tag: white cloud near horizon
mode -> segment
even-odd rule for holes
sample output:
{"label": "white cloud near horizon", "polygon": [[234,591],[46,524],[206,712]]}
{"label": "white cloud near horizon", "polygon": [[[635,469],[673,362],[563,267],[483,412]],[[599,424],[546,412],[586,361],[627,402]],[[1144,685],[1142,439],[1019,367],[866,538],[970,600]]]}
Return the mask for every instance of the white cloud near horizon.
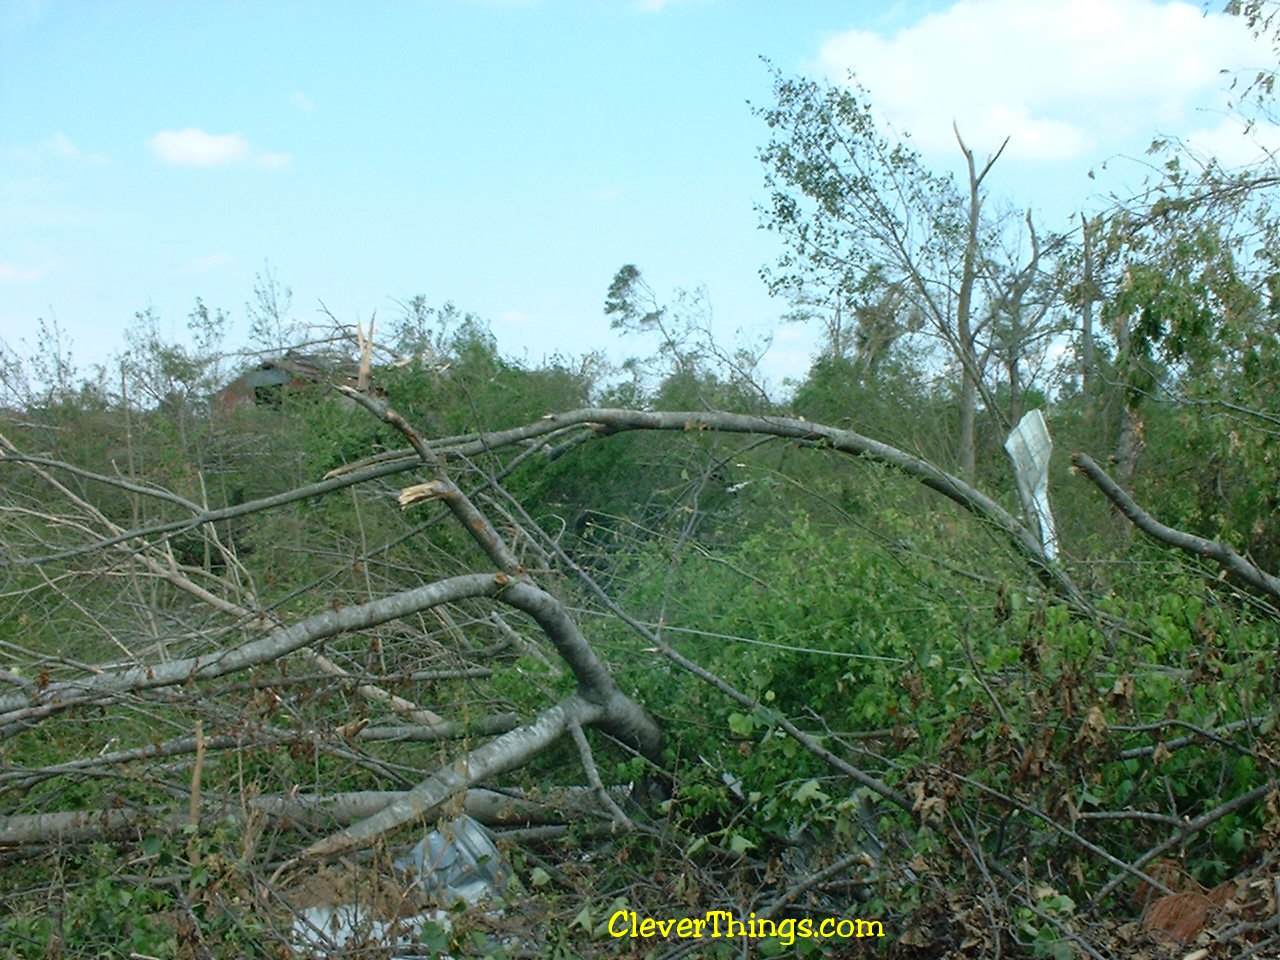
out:
{"label": "white cloud near horizon", "polygon": [[31,166],[39,165],[49,160],[92,165],[100,165],[108,162],[108,158],[103,154],[87,152],[81,149],[68,135],[61,131],[57,131],[40,141],[12,147],[6,150],[0,150],[0,160],[13,159]]}
{"label": "white cloud near horizon", "polygon": [[528,325],[531,321],[529,315],[519,310],[513,309],[503,312],[498,318],[501,323],[513,326],[523,326]]}
{"label": "white cloud near horizon", "polygon": [[248,163],[270,169],[277,169],[291,162],[290,154],[258,151],[240,133],[222,134],[211,134],[199,128],[190,127],[179,130],[163,130],[147,141],[147,146],[160,161],[169,165],[209,167]]}
{"label": "white cloud near horizon", "polygon": [[181,272],[190,275],[198,275],[210,272],[233,262],[233,257],[227,253],[222,252],[211,255],[192,259],[184,265]]}
{"label": "white cloud near horizon", "polygon": [[1215,126],[1206,126],[1193,131],[1184,138],[1185,144],[1193,154],[1203,157],[1215,157],[1226,169],[1234,169],[1257,164],[1280,157],[1280,126],[1269,123],[1257,123],[1251,129],[1238,117],[1223,116]]}
{"label": "white cloud near horizon", "polygon": [[20,284],[33,282],[40,279],[44,276],[44,271],[31,268],[26,268],[10,263],[0,263],[0,284]]}
{"label": "white cloud near horizon", "polygon": [[844,82],[851,69],[868,90],[874,105],[899,132],[909,132],[916,147],[927,153],[956,151],[952,120],[978,155],[992,152],[1009,136],[1008,156],[1043,161],[1078,159],[1099,148],[1111,149],[1137,132],[1148,137],[1171,125],[1186,127],[1205,104],[1224,105],[1222,70],[1267,62],[1265,46],[1252,39],[1240,17],[1206,13],[1190,3],[1131,0],[961,0],[889,35],[857,30],[836,34],[824,42],[811,71],[833,82]]}

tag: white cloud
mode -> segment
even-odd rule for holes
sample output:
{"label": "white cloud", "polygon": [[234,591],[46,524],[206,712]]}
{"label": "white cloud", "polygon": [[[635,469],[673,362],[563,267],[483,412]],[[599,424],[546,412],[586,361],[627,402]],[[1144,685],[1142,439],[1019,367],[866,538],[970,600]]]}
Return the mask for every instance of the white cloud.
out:
{"label": "white cloud", "polygon": [[189,261],[182,268],[182,273],[197,275],[207,273],[229,264],[234,260],[228,253],[217,253],[204,257],[196,258]]}
{"label": "white cloud", "polygon": [[1184,138],[1186,144],[1195,155],[1215,157],[1227,169],[1239,168],[1272,160],[1280,155],[1280,125],[1260,123],[1249,129],[1238,118],[1224,116],[1216,126],[1197,129]]}
{"label": "white cloud", "polygon": [[216,166],[246,163],[274,169],[287,165],[291,159],[289,154],[257,151],[240,133],[215,135],[198,128],[186,128],[181,130],[162,131],[147,141],[147,146],[158,159],[167,164],[178,166]]}
{"label": "white cloud", "polygon": [[21,267],[11,263],[0,263],[0,284],[21,284],[33,282],[40,279],[44,276],[44,271],[30,268]]}
{"label": "white cloud", "polygon": [[516,327],[528,326],[532,321],[528,314],[518,310],[509,310],[502,313],[498,318],[501,323]]}
{"label": "white cloud", "polygon": [[314,101],[304,93],[300,91],[294,91],[289,98],[289,102],[298,109],[307,112],[313,112],[316,108]]}
{"label": "white cloud", "polygon": [[1239,18],[1204,13],[1191,3],[1130,0],[961,0],[890,35],[856,30],[835,35],[822,44],[814,71],[833,81],[843,81],[851,68],[868,88],[874,105],[899,131],[910,132],[917,147],[927,152],[954,152],[953,119],[978,155],[989,153],[1010,135],[1009,155],[1038,160],[1079,158],[1098,146],[1111,147],[1137,130],[1148,136],[1171,125],[1185,125],[1206,100],[1221,104],[1222,69],[1267,61]]}
{"label": "white cloud", "polygon": [[211,166],[244,161],[250,156],[249,143],[239,134],[214,135],[197,128],[186,128],[182,130],[167,130],[159,133],[148,141],[148,146],[161,161],[173,165]]}
{"label": "white cloud", "polygon": [[0,151],[0,159],[13,159],[31,166],[41,165],[49,160],[96,165],[107,163],[107,157],[102,154],[84,152],[65,132],[57,131],[48,137],[37,142],[16,146],[7,151]]}
{"label": "white cloud", "polygon": [[[666,9],[679,3],[689,2],[689,0],[635,0],[634,6],[636,10],[646,13],[659,13]],[[696,2],[704,3],[709,2],[709,0],[696,0]]]}

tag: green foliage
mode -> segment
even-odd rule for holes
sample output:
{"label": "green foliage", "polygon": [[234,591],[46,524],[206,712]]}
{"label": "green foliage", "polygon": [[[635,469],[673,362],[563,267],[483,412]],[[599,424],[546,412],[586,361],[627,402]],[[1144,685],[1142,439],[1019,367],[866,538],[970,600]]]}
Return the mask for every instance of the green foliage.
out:
{"label": "green foliage", "polygon": [[10,957],[40,960],[51,955],[78,957],[182,956],[195,949],[214,956],[249,955],[268,949],[271,918],[258,916],[244,905],[251,900],[241,868],[227,858],[229,837],[221,828],[204,835],[192,827],[179,836],[152,836],[126,854],[106,844],[95,844],[82,856],[61,860],[51,866],[77,880],[50,898],[47,891],[14,891],[7,898],[7,913],[0,917],[0,940]]}
{"label": "green foliage", "polygon": [[744,346],[729,354],[719,347],[710,329],[711,309],[705,290],[676,291],[672,304],[663,306],[636,266],[629,264],[619,269],[611,283],[605,300],[605,314],[611,318],[611,326],[634,336],[654,335],[657,339],[657,356],[646,362],[632,357],[622,366],[631,376],[631,381],[615,385],[606,399],[609,404],[663,410],[720,410],[750,412],[769,412],[769,402],[755,377],[760,355]]}
{"label": "green foliage", "polygon": [[[944,256],[953,252],[963,232],[962,205],[950,178],[934,175],[904,140],[893,140],[879,129],[868,93],[858,85],[828,85],[805,79],[785,79],[775,72],[774,106],[755,110],[771,131],[772,140],[761,152],[771,194],[769,204],[762,212],[766,226],[782,235],[791,249],[766,276],[774,293],[799,292],[811,280],[852,303],[865,276],[901,267],[890,251],[896,239],[906,235],[910,225],[925,232],[921,252]],[[879,227],[879,231],[858,235],[863,227]]]}
{"label": "green foliage", "polygon": [[606,298],[604,311],[611,319],[612,329],[641,330],[652,328],[660,324],[665,310],[657,305],[653,292],[643,279],[636,265],[628,264],[619,269],[610,284]]}
{"label": "green foliage", "polygon": [[[822,718],[813,733],[826,746],[862,756],[858,765],[906,791],[916,784],[945,808],[990,797],[936,774],[939,768],[1042,810],[1067,801],[1077,810],[1166,809],[1172,795],[1178,817],[1193,817],[1265,782],[1268,775],[1245,746],[1226,763],[1217,751],[1163,748],[1185,725],[1152,735],[1166,720],[1202,729],[1241,723],[1269,702],[1270,674],[1264,664],[1275,643],[1267,625],[1240,614],[1190,568],[1152,547],[1138,552],[1112,611],[1137,630],[1117,635],[1070,616],[1066,608],[1027,598],[1014,585],[992,590],[933,568],[923,559],[952,545],[955,532],[922,525],[918,516],[884,510],[871,541],[841,535],[849,528],[820,525],[799,511],[788,525],[771,524],[746,535],[728,552],[706,559],[653,557],[665,572],[654,581],[639,572],[627,605],[642,612],[659,604],[676,646],[761,704],[755,711],[721,706],[719,726],[697,722],[718,702],[704,687],[650,666],[628,679],[667,721],[674,755],[702,760],[684,763],[671,813],[698,839],[689,855],[711,848],[762,850],[792,841],[798,829],[842,850],[863,840],[865,824],[853,794],[779,728],[781,716]],[[1070,844],[1019,808],[996,804],[1000,811],[979,834],[990,856],[1017,854],[1043,866],[1074,855]],[[1197,840],[1190,862],[1201,881],[1210,886],[1238,868],[1261,821],[1252,813],[1228,817]],[[1111,850],[1142,850],[1159,839],[1148,823],[1115,821],[1091,836]],[[1064,922],[1098,879],[1097,866],[1083,868],[1083,882],[1064,884],[1037,907]],[[1028,910],[1025,933],[1048,955],[1056,955],[1061,933]],[[877,546],[907,536],[914,542],[909,556]],[[995,567],[988,555],[983,570],[1018,580],[1017,567]],[[885,484],[880,499],[893,503],[893,485]],[[892,817],[882,829],[892,832],[904,826]],[[900,891],[889,902],[907,908]]]}
{"label": "green foliage", "polygon": [[484,430],[495,430],[534,420],[550,412],[585,407],[594,386],[594,360],[588,357],[576,370],[558,357],[537,368],[529,368],[503,357],[485,323],[474,315],[461,313],[449,303],[441,311],[426,313],[419,323],[435,322],[438,326],[401,334],[404,345],[420,348],[414,361],[379,370],[376,379],[380,388],[395,398],[397,408],[426,437],[446,437]]}

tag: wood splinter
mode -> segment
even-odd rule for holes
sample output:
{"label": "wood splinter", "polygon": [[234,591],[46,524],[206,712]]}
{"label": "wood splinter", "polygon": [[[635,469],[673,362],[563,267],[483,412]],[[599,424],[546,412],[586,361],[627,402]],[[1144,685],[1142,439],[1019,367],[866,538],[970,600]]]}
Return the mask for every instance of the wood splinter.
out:
{"label": "wood splinter", "polygon": [[403,488],[398,497],[399,505],[403,510],[416,503],[446,497],[450,492],[450,484],[437,480],[436,480]]}

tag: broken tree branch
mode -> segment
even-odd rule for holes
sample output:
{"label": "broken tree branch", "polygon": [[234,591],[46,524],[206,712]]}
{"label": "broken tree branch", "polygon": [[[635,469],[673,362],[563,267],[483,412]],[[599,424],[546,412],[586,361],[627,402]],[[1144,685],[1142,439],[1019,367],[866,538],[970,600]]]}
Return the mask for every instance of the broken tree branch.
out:
{"label": "broken tree branch", "polygon": [[1090,481],[1094,483],[1131,523],[1152,538],[1193,556],[1209,559],[1219,564],[1225,571],[1238,577],[1250,586],[1276,601],[1280,601],[1280,579],[1264,570],[1238,553],[1229,545],[1219,541],[1209,540],[1163,524],[1144,510],[1088,456],[1077,452],[1072,458],[1072,462]]}

